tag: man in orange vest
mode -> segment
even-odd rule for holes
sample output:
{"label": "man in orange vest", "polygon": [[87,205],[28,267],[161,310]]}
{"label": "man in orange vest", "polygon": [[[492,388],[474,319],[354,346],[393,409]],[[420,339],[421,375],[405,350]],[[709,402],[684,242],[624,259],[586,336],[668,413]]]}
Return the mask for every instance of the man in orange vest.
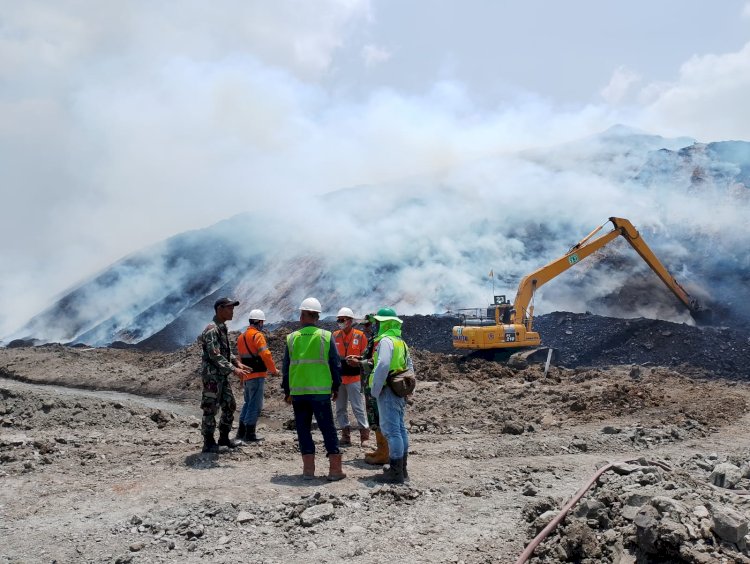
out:
{"label": "man in orange vest", "polygon": [[249,325],[246,331],[238,337],[237,349],[243,364],[252,370],[241,377],[244,389],[244,404],[241,412],[237,439],[249,442],[255,442],[264,440],[256,435],[256,425],[263,406],[264,390],[264,385],[267,374],[278,375],[278,371],[275,365],[262,330],[265,319],[264,312],[259,309],[253,309],[249,316]]}
{"label": "man in orange vest", "polygon": [[[348,415],[348,404],[350,403],[359,427],[361,447],[367,446],[370,434],[361,383],[361,371],[359,363],[342,362],[342,382],[336,402],[336,412],[337,422],[341,430],[340,445],[351,445],[351,431]],[[349,307],[342,307],[337,314],[337,320],[338,330],[334,331],[333,336],[339,356],[343,360],[354,357],[361,357],[367,346],[367,338],[362,331],[353,328],[354,313]]]}

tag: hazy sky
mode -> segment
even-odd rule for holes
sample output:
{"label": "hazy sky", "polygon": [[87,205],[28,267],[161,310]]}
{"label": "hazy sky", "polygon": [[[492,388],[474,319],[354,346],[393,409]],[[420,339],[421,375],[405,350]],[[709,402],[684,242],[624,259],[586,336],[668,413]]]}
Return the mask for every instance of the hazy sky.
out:
{"label": "hazy sky", "polygon": [[685,135],[704,141],[750,138],[750,3],[746,0],[701,1],[679,0],[612,2],[572,0],[565,2],[334,0],[107,2],[60,0],[45,2],[0,0],[0,337],[49,304],[54,296],[130,252],[183,230],[202,227],[242,210],[263,209],[258,219],[271,222],[305,195],[360,184],[374,184],[456,165],[483,156],[570,140],[623,123],[668,136]]}

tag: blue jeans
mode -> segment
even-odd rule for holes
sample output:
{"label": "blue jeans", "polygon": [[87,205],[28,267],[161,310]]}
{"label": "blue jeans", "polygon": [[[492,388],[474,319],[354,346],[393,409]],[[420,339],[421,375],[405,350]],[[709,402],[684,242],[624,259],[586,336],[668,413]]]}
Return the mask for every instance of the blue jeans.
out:
{"label": "blue jeans", "polygon": [[408,453],[409,441],[409,437],[405,423],[405,412],[406,402],[405,398],[398,397],[387,387],[383,387],[377,400],[377,404],[379,412],[379,420],[380,430],[385,437],[388,443],[391,459],[401,459],[404,455]]}
{"label": "blue jeans", "polygon": [[260,415],[263,406],[265,378],[254,378],[244,382],[244,404],[240,416],[240,422],[246,425],[256,425],[258,419]]}
{"label": "blue jeans", "polygon": [[330,395],[304,395],[300,396],[291,396],[300,451],[302,455],[315,454],[315,447],[312,437],[311,429],[313,414],[322,434],[327,454],[340,454],[338,439],[334,421]]}

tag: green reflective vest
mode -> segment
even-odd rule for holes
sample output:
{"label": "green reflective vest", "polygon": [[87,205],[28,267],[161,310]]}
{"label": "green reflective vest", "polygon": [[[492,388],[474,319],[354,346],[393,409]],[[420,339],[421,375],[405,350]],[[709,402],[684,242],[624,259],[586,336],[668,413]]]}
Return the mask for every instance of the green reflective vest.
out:
{"label": "green reflective vest", "polygon": [[312,326],[308,326],[287,335],[287,345],[290,359],[289,378],[290,393],[292,396],[309,394],[330,395],[332,387],[332,377],[329,365],[329,357],[331,342],[331,332]]}
{"label": "green reflective vest", "polygon": [[[393,353],[391,359],[388,373],[403,372],[407,367],[407,359],[408,347],[405,342],[400,337],[389,336],[384,338],[390,339],[393,343]],[[374,375],[378,362],[377,345],[373,358],[373,369],[369,377],[368,385],[371,389],[372,387]]]}

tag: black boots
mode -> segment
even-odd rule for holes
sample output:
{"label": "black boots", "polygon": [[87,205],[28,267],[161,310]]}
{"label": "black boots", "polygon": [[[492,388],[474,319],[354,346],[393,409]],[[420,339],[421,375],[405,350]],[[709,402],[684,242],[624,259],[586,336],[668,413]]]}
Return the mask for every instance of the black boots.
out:
{"label": "black boots", "polygon": [[219,447],[215,441],[213,433],[209,435],[204,435],[204,442],[203,446],[202,453],[219,453]]}
{"label": "black boots", "polygon": [[237,448],[240,445],[233,441],[229,440],[229,434],[231,429],[231,425],[219,425],[219,437],[218,446],[225,446],[231,449]]}
{"label": "black boots", "polygon": [[400,459],[390,459],[390,464],[389,468],[384,470],[382,474],[374,477],[374,480],[381,483],[388,483],[403,484],[405,479],[404,474],[404,458]]}
{"label": "black boots", "polygon": [[258,442],[264,440],[256,435],[256,425],[246,425],[240,422],[235,441],[229,438],[231,429],[231,425],[219,425],[219,439],[217,443],[212,432],[210,435],[204,435],[203,453],[219,453],[219,447],[223,446],[234,449],[243,445],[242,441]]}
{"label": "black boots", "polygon": [[409,477],[407,469],[407,463],[408,455],[409,454],[405,453],[403,459],[403,476],[405,481],[409,481]]}
{"label": "black boots", "polygon": [[256,434],[256,425],[247,425],[245,428],[244,441],[249,442],[257,442],[265,440]]}
{"label": "black boots", "polygon": [[230,440],[229,435],[231,429],[231,425],[219,425],[219,437],[218,444],[215,440],[213,431],[209,434],[204,434],[204,442],[202,452],[205,453],[218,453],[222,445],[232,449],[239,447],[243,443],[238,443],[233,440]]}

